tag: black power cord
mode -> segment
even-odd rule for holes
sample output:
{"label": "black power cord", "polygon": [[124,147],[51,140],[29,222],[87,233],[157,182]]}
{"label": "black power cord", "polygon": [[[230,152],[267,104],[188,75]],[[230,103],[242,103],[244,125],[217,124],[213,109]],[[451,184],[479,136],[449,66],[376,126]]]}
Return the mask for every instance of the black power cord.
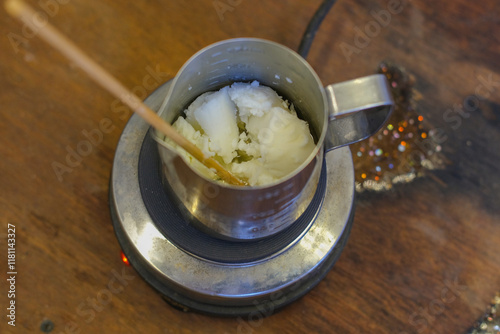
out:
{"label": "black power cord", "polygon": [[306,58],[308,54],[314,38],[317,31],[323,20],[331,8],[336,2],[338,0],[324,0],[320,6],[311,19],[309,23],[303,36],[298,49],[298,53],[304,58]]}

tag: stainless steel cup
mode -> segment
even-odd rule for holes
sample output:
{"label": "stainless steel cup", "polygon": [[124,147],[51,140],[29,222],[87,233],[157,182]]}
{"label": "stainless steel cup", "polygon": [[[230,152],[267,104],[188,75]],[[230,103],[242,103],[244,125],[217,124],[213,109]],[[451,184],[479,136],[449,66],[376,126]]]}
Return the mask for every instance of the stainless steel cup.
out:
{"label": "stainless steel cup", "polygon": [[365,139],[375,133],[385,122],[392,110],[394,103],[384,75],[373,75],[324,87],[314,70],[300,55],[285,46],[267,40],[251,38],[239,38],[219,42],[202,49],[186,62],[173,80],[169,91],[159,111],[159,115],[171,124],[196,97],[207,91],[214,91],[234,82],[246,82],[257,80],[262,84],[270,87],[294,104],[301,118],[306,120],[316,140],[316,146],[309,156],[293,173],[273,184],[264,186],[242,187],[223,184],[206,178],[193,169],[177,152],[175,148],[161,139],[165,137],[158,133],[153,134],[157,142],[162,163],[162,172],[166,186],[178,202],[182,212],[187,220],[215,236],[236,240],[252,240],[272,235],[286,228],[296,221],[309,205],[317,188],[325,152]]}

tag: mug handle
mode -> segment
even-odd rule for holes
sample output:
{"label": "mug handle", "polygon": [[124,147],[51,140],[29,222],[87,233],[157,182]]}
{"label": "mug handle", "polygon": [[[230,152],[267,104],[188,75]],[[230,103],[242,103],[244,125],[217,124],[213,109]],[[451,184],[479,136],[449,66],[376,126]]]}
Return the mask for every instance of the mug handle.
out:
{"label": "mug handle", "polygon": [[376,133],[384,124],[392,112],[394,106],[394,102],[387,79],[382,73],[368,76],[335,84],[329,85],[325,87],[328,103],[330,109],[328,127],[325,140],[325,150],[329,151],[336,148],[352,144],[367,138]]}

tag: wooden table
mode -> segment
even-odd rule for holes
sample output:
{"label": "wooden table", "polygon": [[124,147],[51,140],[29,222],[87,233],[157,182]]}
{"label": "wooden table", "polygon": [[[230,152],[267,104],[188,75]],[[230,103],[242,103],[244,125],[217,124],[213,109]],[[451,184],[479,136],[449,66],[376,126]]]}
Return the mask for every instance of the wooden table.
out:
{"label": "wooden table", "polygon": [[[421,96],[415,107],[433,129],[441,129],[446,137],[441,150],[447,161],[445,168],[381,194],[359,194],[353,230],[342,256],[324,280],[303,298],[267,319],[220,318],[179,311],[171,307],[129,267],[123,265],[112,226],[108,204],[108,185],[115,147],[130,114],[115,98],[93,84],[87,76],[1,10],[0,45],[1,164],[0,169],[1,248],[1,333],[40,333],[42,323],[49,319],[57,333],[463,333],[479,318],[500,286],[500,61],[500,4],[494,0],[475,2],[461,0],[431,1],[341,1],[334,6],[318,32],[308,59],[325,84],[371,74],[382,60],[388,59],[405,68],[415,79],[415,89]],[[196,1],[132,1],[32,0],[28,1],[128,87],[144,97],[172,76],[193,53],[212,42],[234,37],[249,36],[271,39],[296,50],[305,27],[320,1],[248,1],[244,0]],[[16,273],[15,281],[16,327],[8,326],[7,269],[7,224],[15,225]],[[462,104],[475,102],[470,112],[446,111]],[[110,284],[118,274],[122,278],[110,295]],[[366,39],[358,38],[359,31],[369,31]]]}

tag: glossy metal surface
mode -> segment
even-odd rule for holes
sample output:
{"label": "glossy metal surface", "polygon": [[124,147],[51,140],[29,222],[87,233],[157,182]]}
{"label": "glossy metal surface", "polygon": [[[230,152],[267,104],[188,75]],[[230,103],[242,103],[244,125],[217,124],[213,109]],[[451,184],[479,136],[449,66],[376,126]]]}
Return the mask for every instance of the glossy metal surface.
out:
{"label": "glossy metal surface", "polygon": [[352,144],[367,138],[377,132],[387,119],[392,111],[394,103],[386,77],[382,74],[376,74],[327,86],[326,91],[330,107],[329,123],[325,140],[325,144],[326,150],[330,150],[340,147]]}
{"label": "glossy metal surface", "polygon": [[[317,186],[323,159],[325,137],[328,150],[361,140],[374,133],[385,121],[390,112],[393,103],[383,76],[369,77],[327,87],[330,93],[326,94],[320,79],[309,64],[299,55],[285,46],[269,41],[250,38],[241,38],[218,42],[200,51],[187,61],[174,79],[159,113],[167,122],[173,122],[189,103],[202,93],[219,89],[236,81],[250,81],[257,80],[263,85],[269,86],[294,104],[300,116],[308,122],[317,144],[313,152],[295,172],[272,185],[255,187],[236,187],[209,180],[194,170],[177,154],[175,149],[162,140],[158,139],[165,180],[185,208],[184,213],[186,219],[205,228],[217,236],[230,239],[250,240],[264,237],[277,233],[292,224],[305,210],[311,201]],[[342,113],[349,113],[348,117]]]}
{"label": "glossy metal surface", "polygon": [[[272,298],[274,292],[295,286],[315,274],[315,270],[328,258],[343,232],[353,210],[354,188],[354,173],[351,155],[349,148],[342,148],[327,153],[325,157],[327,168],[327,189],[323,203],[312,226],[294,243],[270,257],[254,263],[236,264],[219,263],[194,256],[175,246],[161,234],[149,216],[141,197],[137,175],[137,169],[140,147],[148,128],[146,124],[136,116],[132,116],[123,133],[116,151],[111,180],[111,195],[112,205],[116,210],[118,224],[133,251],[140,258],[150,274],[162,283],[178,292],[204,302],[216,305],[252,305],[257,301]],[[152,109],[157,109],[168,85],[164,85],[145,101]]]}

